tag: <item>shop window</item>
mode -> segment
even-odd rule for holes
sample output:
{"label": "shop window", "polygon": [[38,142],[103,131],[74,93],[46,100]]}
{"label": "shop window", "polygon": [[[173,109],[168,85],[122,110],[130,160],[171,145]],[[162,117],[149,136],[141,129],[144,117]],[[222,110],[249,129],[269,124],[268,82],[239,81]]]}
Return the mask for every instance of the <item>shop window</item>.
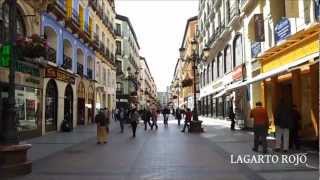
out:
{"label": "shop window", "polygon": [[[38,121],[39,123],[41,117],[40,110],[40,90],[35,88],[19,86],[16,86],[15,93],[16,107],[16,111],[17,127],[18,131],[25,131],[36,130],[38,127]],[[2,85],[0,98],[3,99],[0,101],[5,102],[8,98],[8,86],[4,85]]]}
{"label": "shop window", "polygon": [[231,51],[231,47],[228,45],[225,50],[225,58],[224,56],[225,61],[224,65],[225,71],[225,73],[227,73],[231,71],[232,69],[232,64]]}
{"label": "shop window", "polygon": [[238,35],[234,40],[233,44],[234,48],[233,47],[234,51],[233,67],[236,67],[242,64],[243,63],[243,59],[242,44],[242,40],[241,35]]}

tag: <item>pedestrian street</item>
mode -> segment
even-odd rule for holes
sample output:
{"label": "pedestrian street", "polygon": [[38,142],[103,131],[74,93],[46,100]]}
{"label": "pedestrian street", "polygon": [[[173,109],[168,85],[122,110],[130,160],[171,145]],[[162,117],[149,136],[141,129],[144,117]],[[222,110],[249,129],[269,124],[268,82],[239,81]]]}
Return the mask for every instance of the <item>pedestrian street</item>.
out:
{"label": "pedestrian street", "polygon": [[[238,155],[253,154],[251,150],[253,139],[252,133],[240,130],[230,131],[228,122],[216,120],[208,122],[204,119],[204,127],[205,133],[199,134],[181,132],[182,124],[179,128],[176,122],[171,115],[169,119],[169,124],[167,128],[163,127],[162,118],[158,119],[159,126],[158,130],[150,130],[144,131],[144,126],[141,121],[138,126],[136,138],[132,138],[131,128],[129,124],[125,125],[124,133],[120,133],[119,122],[112,121],[110,127],[110,133],[107,144],[96,144],[96,129],[95,125],[79,127],[72,132],[68,133],[54,133],[26,141],[34,146],[29,153],[29,158],[33,160],[33,170],[31,174],[14,178],[18,180],[33,180],[37,179],[46,180],[71,180],[75,179],[80,180],[98,180],[102,179],[113,180],[211,180],[216,179],[231,180],[235,179],[244,180],[248,179],[251,180],[280,180],[288,179],[292,180],[309,179],[316,179],[318,176],[318,170],[301,164],[297,166],[285,164],[243,164],[231,163],[231,154],[235,157]],[[308,165],[318,167],[317,163],[319,160],[316,154],[309,153],[308,158]],[[270,147],[272,143],[272,138],[268,138],[268,148],[269,154],[273,154]]]}

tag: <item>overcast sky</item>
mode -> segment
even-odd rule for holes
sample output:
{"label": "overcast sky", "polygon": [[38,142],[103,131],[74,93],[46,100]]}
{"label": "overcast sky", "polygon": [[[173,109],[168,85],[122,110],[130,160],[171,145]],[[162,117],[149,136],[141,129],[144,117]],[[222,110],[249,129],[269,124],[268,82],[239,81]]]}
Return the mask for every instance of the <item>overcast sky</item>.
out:
{"label": "overcast sky", "polygon": [[181,45],[187,20],[192,17],[198,14],[198,0],[116,0],[116,13],[129,17],[134,29],[141,48],[140,51],[140,55],[146,58],[152,75],[154,78],[159,92],[160,91],[165,91],[167,86],[170,85],[173,75],[176,62],[180,52],[178,50]]}

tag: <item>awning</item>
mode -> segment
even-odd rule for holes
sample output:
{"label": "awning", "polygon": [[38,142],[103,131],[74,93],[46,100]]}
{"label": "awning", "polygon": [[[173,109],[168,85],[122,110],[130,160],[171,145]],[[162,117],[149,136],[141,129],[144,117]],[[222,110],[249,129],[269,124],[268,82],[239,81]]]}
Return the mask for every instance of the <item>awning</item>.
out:
{"label": "awning", "polygon": [[[253,83],[259,81],[272,77],[282,73],[288,72],[293,69],[303,64],[304,64],[310,60],[314,59],[314,58],[319,56],[319,53],[314,53],[310,55],[293,62],[286,65],[273,70],[269,71],[265,73],[260,74],[255,77],[243,82],[229,85],[226,89],[226,91],[231,91],[233,90]],[[317,61],[319,61],[318,59]]]}

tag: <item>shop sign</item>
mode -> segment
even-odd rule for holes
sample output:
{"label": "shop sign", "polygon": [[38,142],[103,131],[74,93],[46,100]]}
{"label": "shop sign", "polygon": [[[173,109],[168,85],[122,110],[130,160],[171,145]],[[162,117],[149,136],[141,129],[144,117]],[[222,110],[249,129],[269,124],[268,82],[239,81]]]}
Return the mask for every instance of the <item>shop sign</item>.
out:
{"label": "shop sign", "polygon": [[276,24],[275,29],[275,41],[278,42],[286,38],[291,34],[291,29],[290,22],[287,18],[283,18]]}
{"label": "shop sign", "polygon": [[255,34],[255,38],[256,42],[263,42],[265,41],[264,28],[264,23],[263,14],[255,14],[254,16],[254,20]]}
{"label": "shop sign", "polygon": [[315,8],[315,16],[319,22],[320,20],[320,0],[314,0]]}
{"label": "shop sign", "polygon": [[259,42],[252,42],[251,45],[251,56],[252,58],[256,58],[261,51],[261,43]]}
{"label": "shop sign", "polygon": [[5,44],[7,45],[3,45],[0,49],[0,66],[3,67],[9,67],[10,63],[11,55],[11,51],[12,49],[10,44]]}
{"label": "shop sign", "polygon": [[241,65],[237,67],[236,67],[234,71],[232,73],[232,78],[234,81],[237,80],[241,79],[243,76],[243,66]]}
{"label": "shop sign", "polygon": [[75,78],[70,75],[67,73],[61,70],[55,68],[49,67],[50,68],[46,68],[45,75],[46,78],[54,78],[61,81],[65,81],[63,82],[74,84],[75,82]]}

